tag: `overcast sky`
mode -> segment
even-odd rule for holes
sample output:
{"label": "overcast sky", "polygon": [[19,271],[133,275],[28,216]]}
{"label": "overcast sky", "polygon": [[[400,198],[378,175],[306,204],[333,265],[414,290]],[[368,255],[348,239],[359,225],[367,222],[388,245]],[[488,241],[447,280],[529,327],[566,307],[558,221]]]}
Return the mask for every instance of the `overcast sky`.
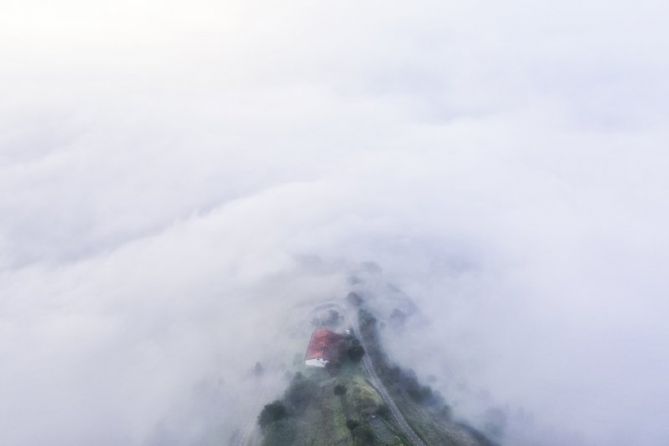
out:
{"label": "overcast sky", "polygon": [[[281,367],[307,333],[305,307],[347,293],[349,276],[363,262],[376,262],[384,271],[375,280],[396,284],[415,299],[423,315],[407,333],[389,338],[391,350],[447,396],[461,416],[477,422],[493,407],[505,412],[507,445],[665,445],[669,443],[669,324],[669,233],[669,37],[666,1],[534,1],[302,2],[175,0],[58,1],[0,0],[0,419],[1,445],[190,445],[223,440],[253,415],[255,385],[247,374],[259,358]],[[264,396],[280,391],[284,382],[270,375]]]}

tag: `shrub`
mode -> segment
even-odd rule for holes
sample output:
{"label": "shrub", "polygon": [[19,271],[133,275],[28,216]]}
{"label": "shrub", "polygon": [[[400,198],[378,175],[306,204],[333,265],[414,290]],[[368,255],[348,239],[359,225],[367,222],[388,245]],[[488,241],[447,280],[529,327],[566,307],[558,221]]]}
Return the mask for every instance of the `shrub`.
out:
{"label": "shrub", "polygon": [[375,442],[375,435],[369,426],[366,425],[362,426],[362,425],[355,428],[352,432],[356,445],[373,445]]}
{"label": "shrub", "polygon": [[338,396],[344,395],[345,394],[347,390],[345,386],[340,384],[339,384],[334,387],[334,394]]}

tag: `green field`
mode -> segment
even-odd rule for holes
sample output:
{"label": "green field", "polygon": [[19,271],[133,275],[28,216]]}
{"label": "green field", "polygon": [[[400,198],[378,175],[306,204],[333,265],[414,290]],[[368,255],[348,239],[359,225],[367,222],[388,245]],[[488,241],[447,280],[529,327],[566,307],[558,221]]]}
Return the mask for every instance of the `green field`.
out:
{"label": "green field", "polygon": [[359,364],[347,361],[336,370],[316,369],[304,369],[296,374],[282,399],[272,403],[286,409],[273,418],[269,417],[260,424],[264,433],[263,446],[285,446],[292,445],[301,446],[388,445],[396,446],[407,445],[391,420],[384,418],[384,404],[382,398],[367,381]]}

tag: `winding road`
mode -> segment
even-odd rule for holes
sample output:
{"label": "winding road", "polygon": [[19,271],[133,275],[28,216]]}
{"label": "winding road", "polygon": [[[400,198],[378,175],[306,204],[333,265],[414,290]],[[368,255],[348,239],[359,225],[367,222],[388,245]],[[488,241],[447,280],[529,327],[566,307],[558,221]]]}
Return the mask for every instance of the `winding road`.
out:
{"label": "winding road", "polygon": [[[407,438],[413,446],[428,446],[416,433],[406,420],[394,400],[389,393],[381,380],[378,376],[370,356],[366,353],[363,357],[363,364],[368,377],[369,382],[381,396],[387,406],[402,432]],[[362,346],[366,352],[370,351],[362,338],[357,315],[349,318],[355,322],[355,328]]]}
{"label": "winding road", "polygon": [[404,434],[414,446],[428,446],[415,432],[408,423],[392,398],[376,373],[373,366],[371,359],[368,355],[364,355],[364,366],[369,378],[369,382],[377,391],[381,396],[388,407],[393,417]]}

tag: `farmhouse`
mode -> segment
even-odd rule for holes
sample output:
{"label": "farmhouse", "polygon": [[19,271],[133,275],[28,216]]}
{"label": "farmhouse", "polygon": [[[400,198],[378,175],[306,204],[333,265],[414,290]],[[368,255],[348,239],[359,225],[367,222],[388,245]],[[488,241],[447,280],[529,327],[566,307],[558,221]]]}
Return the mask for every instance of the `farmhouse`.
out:
{"label": "farmhouse", "polygon": [[336,362],[340,357],[345,337],[341,335],[326,329],[317,329],[313,333],[309,343],[305,357],[305,365],[313,367],[318,367],[322,368],[332,362]]}

